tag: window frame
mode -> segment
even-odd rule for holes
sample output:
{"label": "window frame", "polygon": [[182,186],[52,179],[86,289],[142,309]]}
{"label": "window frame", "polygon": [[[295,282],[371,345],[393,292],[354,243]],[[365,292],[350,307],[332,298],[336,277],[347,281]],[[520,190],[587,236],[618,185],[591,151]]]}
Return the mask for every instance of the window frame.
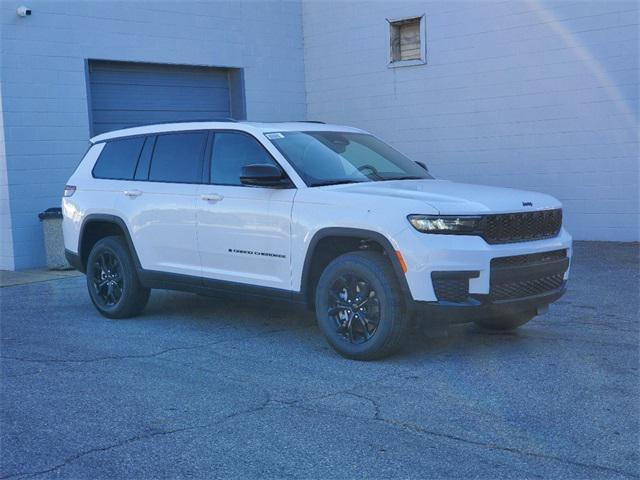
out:
{"label": "window frame", "polygon": [[[156,133],[145,137],[145,141],[138,160],[134,174],[133,181],[148,181],[149,173],[152,159],[155,148],[157,137]],[[142,166],[141,163],[143,160],[147,162],[146,168],[146,172],[143,178],[137,178],[138,173],[138,169]],[[148,141],[150,145],[150,152],[146,152],[145,149],[147,145]]]}
{"label": "window frame", "polygon": [[[387,19],[389,25],[388,32],[389,58],[387,68],[393,68],[410,66],[427,65],[427,54],[426,43],[427,39],[426,30],[426,14],[420,14],[422,15],[407,16],[399,18]],[[400,24],[414,20],[419,22],[420,59],[402,60],[394,60],[392,39],[393,39],[395,29],[400,29]]]}
{"label": "window frame", "polygon": [[[90,145],[89,149],[101,144],[105,145],[109,142],[143,137],[145,140],[139,153],[134,172],[134,177],[131,179],[114,179],[102,178],[93,176],[93,169],[97,163],[97,159],[92,168],[92,177],[98,180],[107,180],[142,182],[147,182],[163,184],[211,185],[234,187],[260,188],[279,189],[297,189],[299,188],[278,159],[274,156],[257,136],[247,131],[229,128],[217,129],[189,129],[170,131],[163,131],[144,133],[111,138],[99,141]],[[236,133],[248,136],[258,143],[258,144],[281,170],[288,183],[281,186],[272,186],[232,185],[216,183],[210,183],[210,175],[214,140],[216,132],[223,133]],[[157,143],[157,138],[163,135],[179,134],[183,133],[206,133],[208,137],[201,155],[202,172],[200,182],[172,182],[156,180],[150,180],[149,177],[153,156]],[[145,144],[150,138],[153,142],[153,147],[151,151],[149,163],[145,178],[136,179],[135,177],[145,148]],[[307,186],[305,182],[301,179],[302,185]],[[297,175],[296,168],[291,167]]]}
{"label": "window frame", "polygon": [[[279,161],[274,157],[257,137],[249,132],[241,130],[229,129],[216,129],[210,131],[210,139],[207,150],[205,153],[205,165],[203,171],[203,183],[207,185],[213,185],[227,187],[260,188],[277,189],[289,189],[297,187]],[[281,171],[287,182],[280,186],[263,186],[239,184],[229,184],[212,182],[211,175],[212,165],[215,160],[213,156],[214,151],[215,139],[217,133],[225,133],[240,134],[248,137],[257,143],[267,155]]]}

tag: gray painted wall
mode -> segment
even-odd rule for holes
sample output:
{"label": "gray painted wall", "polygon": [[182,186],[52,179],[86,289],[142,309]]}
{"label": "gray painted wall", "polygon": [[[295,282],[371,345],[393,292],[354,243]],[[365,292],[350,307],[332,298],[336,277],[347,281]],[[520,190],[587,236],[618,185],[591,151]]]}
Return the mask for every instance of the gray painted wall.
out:
{"label": "gray painted wall", "polygon": [[[568,227],[578,239],[638,240],[638,5],[632,1],[520,1],[516,2],[384,1],[254,0],[198,2],[160,1],[31,1],[32,17],[18,18],[14,1],[0,0],[0,99],[4,118],[0,115],[0,268],[25,268],[44,265],[43,242],[37,212],[58,204],[64,183],[84,152],[89,134],[85,60],[96,59],[243,68],[247,117],[252,120],[318,119],[356,125],[380,135],[413,158],[426,161],[437,176],[457,180],[530,189],[551,193],[564,201]],[[426,14],[427,65],[388,69],[388,26],[385,19]]]}
{"label": "gray painted wall", "polygon": [[[10,207],[13,229],[12,240],[16,269],[44,265],[43,239],[37,213],[48,207],[59,205],[63,186],[87,147],[89,124],[85,71],[85,59],[97,59],[244,68],[247,118],[253,120],[279,120],[304,119],[306,114],[302,37],[301,4],[297,1],[236,1],[218,2],[140,1],[119,2],[107,1],[28,1],[34,15],[26,18],[17,17],[15,9],[20,3],[0,0],[0,19],[2,50],[1,76],[10,202],[2,195],[2,232],[8,231],[5,222]],[[10,244],[2,238],[2,268],[10,268]]]}
{"label": "gray painted wall", "polygon": [[2,83],[0,79],[0,270],[14,270],[13,246],[8,183],[5,148],[4,125],[2,105]]}
{"label": "gray painted wall", "polygon": [[[303,12],[308,118],[355,125],[376,133],[413,158],[427,162],[435,176],[460,181],[522,188],[550,193],[564,202],[567,226],[577,239],[638,241],[639,237],[638,156],[638,3],[631,1],[529,1],[499,2],[425,1],[369,2],[303,0]],[[389,50],[387,17],[393,19],[426,14],[427,65],[388,69]]]}

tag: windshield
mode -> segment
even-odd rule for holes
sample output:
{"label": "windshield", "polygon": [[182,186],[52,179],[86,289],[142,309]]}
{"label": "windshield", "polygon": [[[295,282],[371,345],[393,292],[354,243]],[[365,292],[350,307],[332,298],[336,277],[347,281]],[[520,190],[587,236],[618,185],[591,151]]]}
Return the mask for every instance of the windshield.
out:
{"label": "windshield", "polygon": [[307,185],[312,186],[407,179],[433,179],[426,170],[372,135],[360,133],[340,132],[317,132],[282,132],[265,134],[304,180]]}

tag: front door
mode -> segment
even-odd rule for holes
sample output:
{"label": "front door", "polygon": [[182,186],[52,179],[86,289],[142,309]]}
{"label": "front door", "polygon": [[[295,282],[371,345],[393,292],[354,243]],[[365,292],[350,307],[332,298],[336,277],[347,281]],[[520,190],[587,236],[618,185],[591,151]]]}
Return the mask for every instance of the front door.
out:
{"label": "front door", "polygon": [[296,192],[295,188],[277,188],[245,186],[240,183],[241,168],[246,164],[277,163],[255,138],[247,133],[234,131],[214,132],[211,152],[204,162],[209,162],[208,175],[209,182],[200,186],[197,211],[198,241],[204,278],[287,290],[291,290],[290,245],[291,213],[293,200]]}

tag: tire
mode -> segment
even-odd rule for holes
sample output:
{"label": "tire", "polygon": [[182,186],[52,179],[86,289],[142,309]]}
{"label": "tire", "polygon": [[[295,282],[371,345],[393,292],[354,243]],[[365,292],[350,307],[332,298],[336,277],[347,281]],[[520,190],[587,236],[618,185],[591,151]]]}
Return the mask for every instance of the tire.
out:
{"label": "tire", "polygon": [[137,276],[134,263],[128,248],[123,238],[118,236],[109,236],[98,241],[93,247],[88,257],[86,273],[87,286],[91,300],[98,311],[105,317],[114,319],[134,317],[142,312],[148,301],[150,293],[150,289],[143,287],[140,283]]}
{"label": "tire", "polygon": [[483,329],[490,331],[508,331],[513,330],[525,324],[534,318],[536,314],[532,312],[523,312],[523,313],[497,317],[492,317],[475,321],[474,323]]}
{"label": "tire", "polygon": [[[342,255],[333,260],[325,269],[319,279],[315,294],[316,315],[319,326],[330,345],[342,356],[357,360],[375,360],[391,355],[401,348],[409,328],[410,322],[401,290],[391,264],[382,254],[369,251],[358,251]],[[353,308],[357,299],[360,308]]]}

